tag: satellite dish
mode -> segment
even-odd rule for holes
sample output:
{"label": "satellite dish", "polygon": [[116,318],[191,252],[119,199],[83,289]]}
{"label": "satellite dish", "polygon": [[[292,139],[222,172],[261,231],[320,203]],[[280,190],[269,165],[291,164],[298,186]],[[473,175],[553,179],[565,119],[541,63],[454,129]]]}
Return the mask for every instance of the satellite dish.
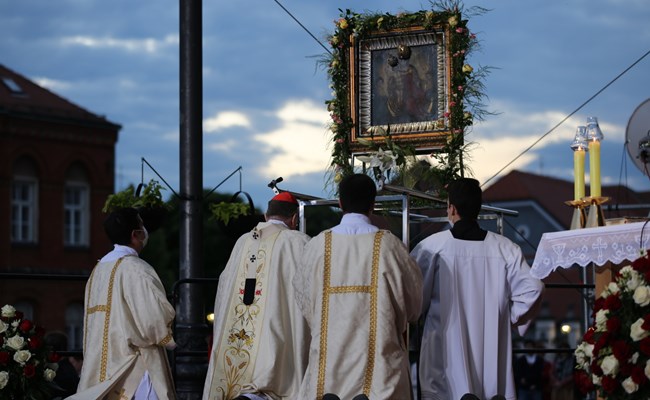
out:
{"label": "satellite dish", "polygon": [[637,107],[630,117],[626,130],[626,147],[629,155],[635,164],[644,175],[649,176],[650,164],[650,99],[647,99]]}

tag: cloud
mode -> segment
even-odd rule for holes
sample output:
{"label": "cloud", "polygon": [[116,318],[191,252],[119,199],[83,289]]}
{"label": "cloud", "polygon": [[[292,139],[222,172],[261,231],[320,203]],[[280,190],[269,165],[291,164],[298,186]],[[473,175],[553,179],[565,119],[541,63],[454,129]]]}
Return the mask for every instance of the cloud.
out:
{"label": "cloud", "polygon": [[48,89],[54,92],[59,91],[63,91],[71,88],[71,83],[60,80],[51,79],[46,77],[36,77],[32,80],[39,85]]}
{"label": "cloud", "polygon": [[236,148],[237,144],[237,141],[233,139],[228,139],[228,140],[212,143],[206,145],[206,148],[212,151],[219,152],[225,152],[223,153],[229,152]]}
{"label": "cloud", "polygon": [[210,133],[218,131],[222,129],[239,126],[240,127],[251,128],[251,122],[248,116],[241,112],[237,111],[224,111],[222,112],[218,112],[212,117],[205,119],[203,123],[203,128],[206,133]]}
{"label": "cloud", "polygon": [[268,156],[268,160],[257,168],[259,173],[264,176],[270,175],[287,177],[315,172],[321,172],[327,169],[330,155],[328,150],[329,144],[328,132],[326,127],[329,117],[325,107],[308,100],[301,101],[289,101],[275,113],[282,123],[280,127],[271,131],[258,134],[254,136],[254,140],[262,143]]}
{"label": "cloud", "polygon": [[114,48],[124,50],[131,53],[135,53],[144,52],[152,54],[159,52],[161,49],[172,46],[178,46],[179,40],[178,35],[173,35],[169,34],[162,39],[149,38],[139,39],[122,39],[110,37],[96,37],[79,35],[64,37],[58,41],[64,46],[78,46],[99,49]]}

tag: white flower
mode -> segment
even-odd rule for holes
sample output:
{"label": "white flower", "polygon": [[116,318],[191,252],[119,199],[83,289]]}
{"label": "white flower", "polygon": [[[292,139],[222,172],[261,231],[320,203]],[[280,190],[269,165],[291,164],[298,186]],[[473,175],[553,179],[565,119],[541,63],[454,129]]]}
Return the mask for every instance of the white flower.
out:
{"label": "white flower", "polygon": [[633,393],[637,391],[639,387],[633,380],[631,377],[629,377],[623,381],[622,384],[623,389],[629,394]]}
{"label": "white flower", "polygon": [[20,321],[18,320],[14,320],[11,324],[11,325],[14,329],[19,327]]}
{"label": "white flower", "polygon": [[614,376],[618,373],[619,367],[619,363],[615,356],[613,355],[607,355],[603,360],[601,364],[601,369],[603,370],[603,374],[607,375]]}
{"label": "white flower", "polygon": [[640,355],[639,354],[638,352],[635,352],[629,360],[630,363],[632,364],[636,364]]}
{"label": "white flower", "polygon": [[643,307],[648,305],[649,303],[650,305],[650,287],[649,287],[645,285],[641,285],[643,286],[638,286],[634,291],[633,298],[636,304],[638,304]]}
{"label": "white flower", "polygon": [[4,333],[8,328],[8,325],[2,321],[0,319],[0,333]]}
{"label": "white flower", "polygon": [[597,386],[600,386],[601,384],[601,377],[598,376],[594,374],[592,376],[592,383]]}
{"label": "white flower", "polygon": [[596,313],[595,321],[596,323],[596,331],[600,332],[606,330],[606,326],[608,310],[602,309]]}
{"label": "white flower", "polygon": [[634,291],[638,288],[641,283],[642,279],[638,273],[638,272],[632,269],[632,270],[629,274],[628,280],[626,284],[628,291]]}
{"label": "white flower", "polygon": [[44,371],[44,373],[43,375],[46,381],[50,382],[55,378],[56,374],[57,373],[53,370],[48,368]]}
{"label": "white flower", "polygon": [[647,331],[642,328],[643,322],[644,324],[644,318],[640,318],[630,326],[630,337],[635,341],[639,341],[649,336],[650,332]]}
{"label": "white flower", "polygon": [[32,354],[27,350],[20,350],[15,353],[13,357],[14,361],[15,361],[21,365],[23,365],[30,359]]}
{"label": "white flower", "polygon": [[10,347],[15,350],[19,350],[23,348],[25,344],[25,341],[23,337],[19,335],[16,335],[6,340],[6,345]]}
{"label": "white flower", "polygon": [[13,306],[6,304],[8,305],[3,306],[0,314],[2,317],[13,318],[15,315],[16,310],[15,309]]}
{"label": "white flower", "polygon": [[574,353],[575,355],[577,364],[583,368],[581,369],[587,370],[590,364],[591,364],[591,360],[593,352],[594,345],[588,343],[583,340],[577,347]]}
{"label": "white flower", "polygon": [[9,377],[8,372],[4,371],[0,371],[0,389],[3,389],[7,384],[9,380]]}
{"label": "white flower", "polygon": [[[619,292],[619,286],[614,282],[610,282],[607,287],[607,291],[612,294],[615,294]],[[606,297],[608,296],[604,294],[606,293],[603,293],[604,297]]]}
{"label": "white flower", "polygon": [[644,372],[647,378],[650,379],[650,360],[647,360],[646,363],[644,370]]}

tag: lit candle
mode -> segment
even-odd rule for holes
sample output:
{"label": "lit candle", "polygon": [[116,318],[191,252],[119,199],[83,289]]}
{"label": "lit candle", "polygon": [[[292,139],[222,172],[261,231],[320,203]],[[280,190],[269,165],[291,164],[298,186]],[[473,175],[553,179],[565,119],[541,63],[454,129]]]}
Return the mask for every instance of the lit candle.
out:
{"label": "lit candle", "polygon": [[574,200],[579,200],[585,197],[585,158],[587,145],[586,134],[586,126],[578,126],[576,132],[574,139],[570,147],[574,150]]}
{"label": "lit candle", "polygon": [[601,131],[596,117],[587,117],[587,135],[590,164],[590,197],[601,197],[601,176],[600,153],[601,142],[604,137]]}

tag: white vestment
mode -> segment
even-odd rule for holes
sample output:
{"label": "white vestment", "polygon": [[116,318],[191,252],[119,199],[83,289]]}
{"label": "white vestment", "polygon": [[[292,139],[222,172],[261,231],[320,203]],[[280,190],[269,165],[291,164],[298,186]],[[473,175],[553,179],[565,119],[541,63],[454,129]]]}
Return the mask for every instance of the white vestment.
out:
{"label": "white vestment", "polygon": [[430,236],[417,245],[411,253],[421,268],[424,279],[424,310],[426,318],[421,347],[419,371],[422,399],[435,399],[439,400],[460,399],[465,393],[471,393],[482,399],[489,399],[498,393],[509,400],[517,399],[512,369],[512,352],[511,327],[516,326],[522,335],[533,317],[541,298],[543,285],[541,281],[533,277],[519,247],[503,236],[488,231],[484,241],[456,240],[450,231],[443,231]]}
{"label": "white vestment", "polygon": [[421,288],[421,273],[402,242],[388,231],[366,228],[371,226],[368,221],[357,228],[348,225],[363,216],[357,214],[345,214],[340,225],[315,237],[306,246],[302,261],[303,267],[296,275],[293,282],[299,304],[310,326],[312,336],[307,371],[297,398],[303,400],[320,400],[323,394],[332,393],[346,400],[363,393],[373,400],[407,400],[411,398],[408,353],[406,337],[408,322],[417,320],[420,314],[422,297]]}
{"label": "white vestment", "polygon": [[[174,386],[165,348],[172,349],[176,346],[170,331],[176,313],[167,299],[164,287],[154,269],[134,252],[128,255],[123,255],[116,260],[111,257],[103,258],[93,270],[86,285],[84,325],[84,360],[77,393],[68,399],[123,399],[130,400],[134,395],[146,372],[159,399],[176,399]],[[124,246],[116,246],[116,252],[123,252]]]}
{"label": "white vestment", "polygon": [[[256,225],[255,229],[239,238],[220,277],[215,302],[213,344],[203,395],[204,400],[231,399],[245,393],[262,393],[272,399],[297,399],[296,394],[306,366],[309,337],[307,325],[295,302],[291,280],[299,266],[300,257],[309,237],[303,233],[288,228],[285,224],[273,220]],[[254,279],[255,291],[254,301],[248,305],[243,302],[247,279]]]}

